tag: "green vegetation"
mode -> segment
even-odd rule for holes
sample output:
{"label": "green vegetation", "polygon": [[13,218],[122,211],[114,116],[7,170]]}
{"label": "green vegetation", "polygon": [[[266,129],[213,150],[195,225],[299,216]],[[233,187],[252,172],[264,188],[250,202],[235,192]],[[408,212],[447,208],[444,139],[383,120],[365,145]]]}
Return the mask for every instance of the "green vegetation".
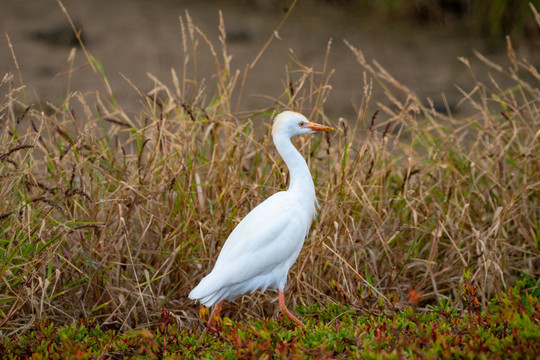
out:
{"label": "green vegetation", "polygon": [[[297,263],[290,271],[288,301],[309,324],[305,332],[281,321],[260,320],[275,313],[264,308],[272,297],[255,293],[234,305],[216,337],[199,334],[198,306],[186,298],[189,291],[209,269],[228,233],[250,209],[287,183],[287,175],[270,141],[269,122],[275,112],[287,109],[298,110],[317,122],[330,123],[324,112],[331,70],[306,67],[296,59],[285,77],[285,90],[268,109],[236,110],[250,66],[243,71],[231,69],[222,22],[219,51],[187,17],[182,23],[183,45],[186,56],[180,77],[173,69],[171,88],[155,78],[156,88],[140,97],[144,108],[130,116],[116,100],[100,63],[83,49],[89,65],[102,80],[104,92],[92,94],[70,91],[62,104],[49,104],[49,112],[27,101],[21,74],[6,74],[1,81],[0,186],[0,320],[2,352],[15,356],[115,357],[144,355],[160,357],[179,352],[179,357],[296,356],[326,357],[343,355],[398,358],[403,356],[516,357],[538,354],[539,320],[540,158],[539,72],[524,60],[518,60],[509,44],[509,66],[499,66],[478,55],[492,71],[504,74],[514,85],[502,88],[495,82],[463,90],[463,103],[474,111],[464,118],[438,113],[378,65],[366,61],[361,52],[349,46],[366,76],[356,119],[340,119],[334,136],[298,140],[298,146],[310,164],[322,208]],[[216,71],[210,81],[197,78],[196,53],[204,45],[215,57]],[[389,101],[375,105],[370,99],[374,83],[384,88]]]}
{"label": "green vegetation", "polygon": [[439,23],[457,26],[464,28],[470,33],[489,38],[502,38],[507,35],[517,38],[529,37],[534,38],[538,31],[534,20],[530,15],[530,3],[537,9],[540,5],[540,0],[523,1],[503,0],[436,0],[384,0],[380,1],[352,0],[349,2],[362,8],[369,7],[381,14],[392,17],[408,18],[418,23]]}
{"label": "green vegetation", "polygon": [[120,333],[116,331],[102,329],[96,323],[82,321],[61,327],[47,320],[37,323],[34,329],[26,333],[22,340],[0,340],[0,348],[6,359],[33,355],[37,359],[90,358],[103,359],[107,358],[180,359],[219,358],[227,359],[250,358],[312,358],[316,359],[335,358],[394,359],[404,358],[477,358],[494,359],[517,358],[535,358],[540,351],[540,305],[537,298],[531,296],[517,288],[492,300],[487,313],[480,313],[473,300],[469,305],[469,310],[461,316],[449,305],[443,302],[427,312],[419,312],[410,307],[400,310],[389,307],[380,308],[367,311],[355,307],[333,304],[322,307],[315,305],[298,309],[307,322],[305,330],[295,327],[288,319],[268,320],[253,319],[240,321],[232,321],[226,318],[219,322],[217,333],[203,333],[195,326],[184,328],[175,324],[170,313],[164,309],[159,325]]}

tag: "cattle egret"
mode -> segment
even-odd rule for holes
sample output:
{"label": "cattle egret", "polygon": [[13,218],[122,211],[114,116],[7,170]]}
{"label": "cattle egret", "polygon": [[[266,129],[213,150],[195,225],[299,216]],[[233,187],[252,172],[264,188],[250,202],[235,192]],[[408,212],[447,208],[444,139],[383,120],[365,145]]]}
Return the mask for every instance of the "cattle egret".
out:
{"label": "cattle egret", "polygon": [[298,257],[312,222],[316,214],[317,204],[314,185],[309,169],[304,159],[291,142],[293,136],[313,133],[319,131],[336,131],[333,128],[308,121],[303,115],[295,112],[285,111],[276,116],[272,129],[273,142],[290,171],[290,184],[287,190],[276,193],[254,208],[236,227],[231,233],[223,246],[212,271],[190,292],[189,298],[198,300],[207,307],[215,305],[207,326],[212,327],[225,300],[232,300],[246,293],[259,289],[263,291],[268,288],[277,289],[279,293],[279,307],[282,313],[303,328],[303,323],[290,313],[285,304],[283,291],[286,283],[288,271]]}

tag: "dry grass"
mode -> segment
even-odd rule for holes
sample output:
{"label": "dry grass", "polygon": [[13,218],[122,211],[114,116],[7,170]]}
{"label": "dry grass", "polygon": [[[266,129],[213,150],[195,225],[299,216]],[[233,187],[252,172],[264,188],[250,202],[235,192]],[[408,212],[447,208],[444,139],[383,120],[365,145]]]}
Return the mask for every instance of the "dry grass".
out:
{"label": "dry grass", "polygon": [[[276,112],[287,109],[300,111],[317,121],[332,123],[340,129],[334,136],[299,139],[297,143],[311,167],[322,208],[301,254],[289,275],[288,301],[291,305],[345,301],[367,308],[380,299],[406,303],[410,289],[421,295],[420,304],[436,302],[439,297],[450,298],[459,306],[464,275],[475,285],[482,306],[497,292],[508,287],[518,277],[537,279],[540,274],[539,250],[540,128],[540,77],[534,67],[516,59],[509,46],[510,67],[504,67],[485,61],[494,70],[507,74],[516,85],[502,90],[495,82],[463,90],[463,101],[475,107],[475,115],[462,119],[441,114],[423,105],[415,95],[375,63],[368,63],[359,51],[350,46],[360,65],[356,71],[365,71],[364,94],[356,119],[329,121],[324,114],[324,103],[329,90],[330,69],[312,69],[293,58],[291,71],[284,78],[284,92],[270,108],[247,111],[235,110],[249,66],[241,72],[230,68],[223,23],[219,48],[212,44],[186,16],[181,22],[186,60],[179,76],[172,70],[173,87],[168,87],[157,80],[154,91],[140,96],[144,105],[138,116],[128,116],[116,102],[99,63],[87,53],[88,62],[102,79],[106,90],[95,95],[72,91],[49,115],[26,102],[20,75],[6,74],[1,82],[0,199],[1,248],[0,321],[2,329],[19,330],[41,317],[70,322],[84,316],[115,327],[133,327],[156,321],[166,306],[181,324],[196,319],[198,306],[187,299],[187,292],[209,271],[228,233],[254,206],[279,189],[287,187],[287,171],[272,145],[269,133],[270,120]],[[254,316],[274,315],[274,293],[248,295],[228,309],[230,317],[245,311]],[[205,82],[191,75],[197,46],[209,46],[216,62],[215,76]],[[373,81],[387,89],[388,103],[373,105],[370,97]],[[371,121],[376,108],[380,108],[382,121]]]}

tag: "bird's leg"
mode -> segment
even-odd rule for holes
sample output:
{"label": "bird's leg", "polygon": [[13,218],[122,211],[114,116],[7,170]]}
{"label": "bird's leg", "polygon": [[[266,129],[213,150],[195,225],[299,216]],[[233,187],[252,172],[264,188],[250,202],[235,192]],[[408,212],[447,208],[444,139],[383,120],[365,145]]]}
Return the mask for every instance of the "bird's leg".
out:
{"label": "bird's leg", "polygon": [[213,310],[212,311],[208,322],[207,327],[212,328],[213,328],[216,321],[215,322],[215,318],[220,316],[221,311],[223,304],[225,301],[225,299],[224,299],[214,306]]}
{"label": "bird's leg", "polygon": [[281,312],[299,326],[303,328],[306,326],[288,310],[285,304],[283,291],[279,290],[278,289],[279,295],[279,307]]}
{"label": "bird's leg", "polygon": [[208,334],[208,332],[216,332],[217,328],[214,326],[216,322],[215,318],[220,316],[220,314],[223,304],[225,301],[224,299],[214,306],[214,307],[212,311],[208,322],[206,327],[200,337],[200,339],[203,339],[204,334]]}

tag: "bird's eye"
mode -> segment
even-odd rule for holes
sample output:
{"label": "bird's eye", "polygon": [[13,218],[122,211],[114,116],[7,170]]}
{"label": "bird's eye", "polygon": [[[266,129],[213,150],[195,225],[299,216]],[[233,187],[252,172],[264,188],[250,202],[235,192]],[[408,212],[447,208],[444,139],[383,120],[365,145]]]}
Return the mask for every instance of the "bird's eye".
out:
{"label": "bird's eye", "polygon": [[301,127],[305,125],[305,122],[301,122],[300,121],[299,126],[301,126]]}

